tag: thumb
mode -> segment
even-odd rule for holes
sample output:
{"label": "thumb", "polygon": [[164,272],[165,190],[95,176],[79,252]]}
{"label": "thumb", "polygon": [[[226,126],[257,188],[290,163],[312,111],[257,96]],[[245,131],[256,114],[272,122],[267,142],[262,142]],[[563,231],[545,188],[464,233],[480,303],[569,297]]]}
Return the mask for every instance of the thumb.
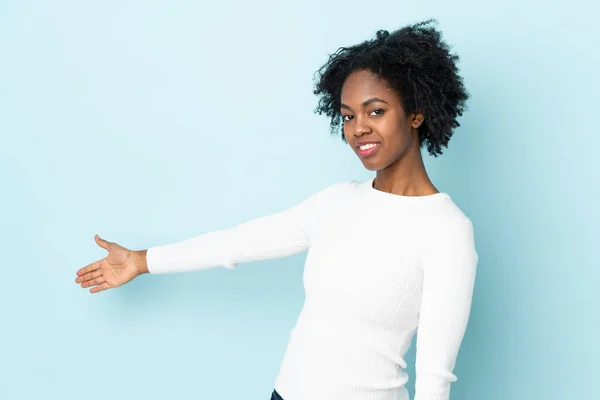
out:
{"label": "thumb", "polygon": [[95,237],[96,243],[101,247],[108,251],[110,251],[110,247],[111,243],[99,237],[100,236],[96,234]]}

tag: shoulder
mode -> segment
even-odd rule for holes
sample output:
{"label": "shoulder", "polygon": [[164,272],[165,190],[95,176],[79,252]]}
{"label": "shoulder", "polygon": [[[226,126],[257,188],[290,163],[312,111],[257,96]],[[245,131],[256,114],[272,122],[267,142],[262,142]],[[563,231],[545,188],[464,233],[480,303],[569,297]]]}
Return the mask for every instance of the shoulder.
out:
{"label": "shoulder", "polygon": [[437,203],[435,207],[432,207],[427,210],[427,216],[425,219],[425,228],[430,236],[441,238],[454,235],[458,231],[473,230],[473,222],[457,204],[448,196],[442,201]]}
{"label": "shoulder", "polygon": [[358,188],[356,181],[340,181],[324,185],[323,185],[315,190],[302,201],[300,207],[307,210],[319,219],[339,209],[343,205],[349,203],[349,199],[355,198]]}
{"label": "shoulder", "polygon": [[320,199],[324,201],[328,200],[337,199],[341,197],[345,197],[353,195],[359,188],[360,182],[353,180],[349,180],[345,181],[340,181],[325,185],[318,189],[311,197],[316,199]]}
{"label": "shoulder", "polygon": [[440,259],[446,259],[448,263],[452,259],[474,262],[466,262],[466,264],[476,264],[478,258],[475,243],[475,231],[473,222],[458,205],[449,198],[439,205],[428,214],[423,225],[422,236],[422,241],[425,258],[437,260],[436,263],[440,263]]}
{"label": "shoulder", "polygon": [[361,187],[359,186],[365,183],[355,180],[346,180],[344,181],[339,181],[328,186],[327,188],[338,192],[343,192],[347,193],[358,190]]}

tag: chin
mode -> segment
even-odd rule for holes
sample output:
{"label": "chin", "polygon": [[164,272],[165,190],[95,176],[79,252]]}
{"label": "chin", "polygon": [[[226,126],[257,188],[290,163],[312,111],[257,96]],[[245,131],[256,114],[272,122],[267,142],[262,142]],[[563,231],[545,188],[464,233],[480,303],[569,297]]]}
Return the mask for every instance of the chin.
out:
{"label": "chin", "polygon": [[378,163],[372,162],[366,162],[361,160],[363,165],[367,170],[372,171],[378,171],[382,169],[384,169],[384,167]]}

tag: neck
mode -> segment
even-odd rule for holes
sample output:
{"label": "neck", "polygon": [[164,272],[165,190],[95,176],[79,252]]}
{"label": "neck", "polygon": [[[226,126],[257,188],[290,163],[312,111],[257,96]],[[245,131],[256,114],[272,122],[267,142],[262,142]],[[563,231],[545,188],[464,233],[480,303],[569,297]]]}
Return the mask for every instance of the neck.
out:
{"label": "neck", "polygon": [[434,194],[439,192],[432,183],[426,171],[418,141],[412,141],[418,145],[411,145],[409,149],[394,163],[382,170],[377,171],[374,186],[376,189],[393,194],[405,196],[421,196]]}

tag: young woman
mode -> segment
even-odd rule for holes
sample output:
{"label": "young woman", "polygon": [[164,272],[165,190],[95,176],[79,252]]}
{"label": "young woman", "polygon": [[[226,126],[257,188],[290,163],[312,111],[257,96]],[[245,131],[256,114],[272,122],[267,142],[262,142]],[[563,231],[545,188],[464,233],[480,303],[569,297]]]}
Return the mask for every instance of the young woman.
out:
{"label": "young woman", "polygon": [[291,336],[271,398],[277,400],[408,400],[405,354],[416,332],[416,361],[415,400],[448,400],[456,359],[469,317],[478,260],[472,223],[446,193],[438,191],[428,177],[420,151],[424,146],[436,158],[447,145],[468,98],[456,65],[457,60],[429,20],[391,32],[378,31],[375,38],[350,47],[338,49],[323,66],[314,93],[321,97],[316,112],[330,116],[332,133],[338,132],[368,170],[377,172],[373,180],[339,182],[321,190],[292,208],[172,244],[135,252],[95,236],[96,243],[109,252],[108,256],[77,271],[76,282],[93,293],[120,286],[145,272],[157,274],[219,267],[234,268],[239,263],[282,257],[307,251],[304,273],[305,301]]}

